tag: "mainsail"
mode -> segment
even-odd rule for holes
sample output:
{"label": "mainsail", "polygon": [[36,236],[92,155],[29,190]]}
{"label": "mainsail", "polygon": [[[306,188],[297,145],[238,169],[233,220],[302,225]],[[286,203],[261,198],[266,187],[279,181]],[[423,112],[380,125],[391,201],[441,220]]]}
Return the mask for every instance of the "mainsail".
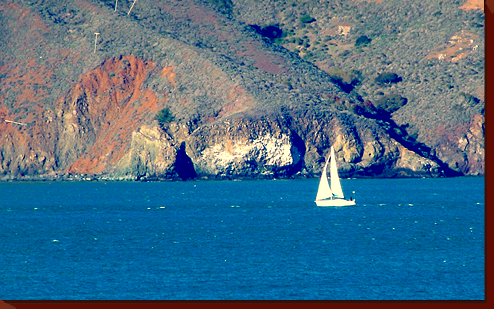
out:
{"label": "mainsail", "polygon": [[339,178],[336,164],[336,160],[334,150],[332,145],[331,147],[331,164],[330,169],[331,189],[334,197],[337,198],[344,198],[344,196],[340,182]]}
{"label": "mainsail", "polygon": [[327,175],[327,168],[330,158],[331,157],[329,157],[324,166],[319,184],[316,200],[321,200],[329,198],[332,196],[332,192],[328,182]]}

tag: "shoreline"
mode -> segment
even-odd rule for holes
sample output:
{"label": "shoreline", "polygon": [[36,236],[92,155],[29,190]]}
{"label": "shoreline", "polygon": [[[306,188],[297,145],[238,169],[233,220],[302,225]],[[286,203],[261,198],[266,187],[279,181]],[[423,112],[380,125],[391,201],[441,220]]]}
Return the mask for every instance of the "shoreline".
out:
{"label": "shoreline", "polygon": [[[213,181],[253,181],[276,180],[293,180],[314,179],[318,179],[320,175],[303,175],[287,177],[271,177],[267,176],[263,177],[242,177],[220,176],[204,176],[187,179],[173,178],[147,177],[117,177],[105,176],[83,175],[62,175],[58,176],[25,176],[21,178],[9,178],[5,177],[0,179],[0,183],[25,182],[178,182]],[[376,175],[343,175],[339,177],[342,179],[409,179],[432,178],[456,178],[460,177],[473,178],[480,178],[485,177],[485,174],[481,175],[458,175],[448,176],[442,175],[438,176],[424,175],[409,176],[397,175],[392,176]]]}

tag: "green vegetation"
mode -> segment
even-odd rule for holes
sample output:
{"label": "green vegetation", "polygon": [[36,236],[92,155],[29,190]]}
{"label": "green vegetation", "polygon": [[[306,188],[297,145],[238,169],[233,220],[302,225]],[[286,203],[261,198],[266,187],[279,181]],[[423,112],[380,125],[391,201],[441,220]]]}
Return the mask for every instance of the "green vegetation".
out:
{"label": "green vegetation", "polygon": [[355,113],[366,117],[371,118],[387,121],[391,121],[391,114],[407,104],[407,99],[397,94],[391,94],[383,96],[379,99],[373,104],[370,100],[366,100],[362,103],[358,103],[352,106],[351,110]]}
{"label": "green vegetation", "polygon": [[230,0],[208,0],[208,2],[215,6],[220,12],[227,13],[231,13],[231,12],[233,5],[232,1]]}
{"label": "green vegetation", "polygon": [[400,77],[395,73],[388,72],[384,72],[379,74],[378,75],[375,79],[376,82],[381,85],[388,85],[393,83],[397,83],[402,81],[402,78]]}
{"label": "green vegetation", "polygon": [[163,124],[168,123],[174,120],[175,118],[173,114],[171,112],[168,107],[166,107],[159,111],[155,117],[155,121],[156,120]]}
{"label": "green vegetation", "polygon": [[407,99],[397,94],[389,94],[382,97],[375,102],[375,107],[376,105],[377,109],[389,114],[390,114],[396,111],[407,103]]}
{"label": "green vegetation", "polygon": [[306,24],[311,23],[317,20],[315,19],[309,15],[306,14],[301,16],[300,17],[299,19],[302,24]]}
{"label": "green vegetation", "polygon": [[344,91],[348,93],[352,91],[356,85],[360,84],[360,82],[361,76],[359,71],[354,70],[350,72],[346,72],[346,71],[339,69],[335,69],[337,70],[330,71],[329,74],[331,76],[331,80],[336,84]]}
{"label": "green vegetation", "polygon": [[474,96],[470,94],[463,92],[459,92],[459,97],[463,99],[463,101],[472,106],[476,105],[480,103],[480,100]]}
{"label": "green vegetation", "polygon": [[378,111],[377,109],[370,100],[366,100],[362,103],[353,105],[351,110],[356,114],[366,116],[364,117],[373,118],[377,118]]}
{"label": "green vegetation", "polygon": [[257,25],[251,25],[251,27],[255,29],[259,34],[272,40],[278,39],[287,36],[287,33],[284,33],[282,29],[279,28],[279,25],[270,25],[263,27],[261,27]]}
{"label": "green vegetation", "polygon": [[372,40],[366,36],[364,35],[362,36],[361,36],[356,40],[355,45],[356,47],[361,46],[365,46],[369,44]]}

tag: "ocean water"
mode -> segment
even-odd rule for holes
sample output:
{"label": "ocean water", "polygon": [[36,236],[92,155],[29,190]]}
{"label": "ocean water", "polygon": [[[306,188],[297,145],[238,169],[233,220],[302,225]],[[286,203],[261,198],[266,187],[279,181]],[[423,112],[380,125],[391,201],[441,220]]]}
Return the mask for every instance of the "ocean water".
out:
{"label": "ocean water", "polygon": [[314,200],[318,184],[318,179],[300,180],[150,182],[68,182],[0,183],[0,300],[94,300],[99,299],[124,300],[389,300],[485,300],[484,219],[484,178],[463,178],[431,179],[342,179],[342,185],[346,194],[356,191],[357,207],[316,207]]}

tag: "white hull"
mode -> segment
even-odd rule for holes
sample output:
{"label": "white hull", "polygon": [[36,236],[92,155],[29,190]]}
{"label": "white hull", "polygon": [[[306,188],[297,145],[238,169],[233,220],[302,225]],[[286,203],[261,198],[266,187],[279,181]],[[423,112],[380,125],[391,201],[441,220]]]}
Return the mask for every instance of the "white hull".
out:
{"label": "white hull", "polygon": [[342,206],[351,206],[356,205],[356,204],[355,200],[335,199],[327,199],[325,200],[317,200],[315,201],[316,205],[321,207]]}

